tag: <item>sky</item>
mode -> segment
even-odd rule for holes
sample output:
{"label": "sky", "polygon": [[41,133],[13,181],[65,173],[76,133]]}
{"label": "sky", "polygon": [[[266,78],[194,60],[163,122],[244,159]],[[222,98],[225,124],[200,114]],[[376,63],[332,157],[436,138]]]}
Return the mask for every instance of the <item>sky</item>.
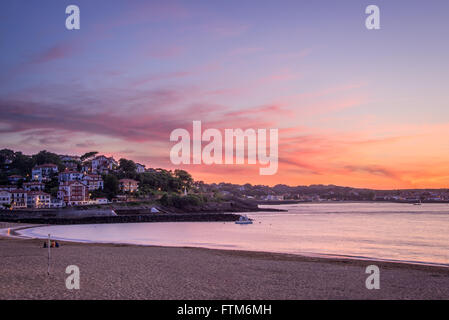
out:
{"label": "sky", "polygon": [[[89,151],[133,160],[151,167],[174,169],[180,167],[189,171],[197,181],[282,185],[328,184],[385,189],[408,188],[449,188],[449,41],[449,2],[445,0],[423,1],[348,0],[344,1],[264,1],[242,0],[212,1],[38,0],[2,0],[0,15],[0,147],[31,154],[44,149],[61,154],[82,154]],[[170,161],[170,133],[177,128],[191,129],[193,120],[201,120],[204,128],[231,129],[277,128],[279,132],[279,169],[275,175],[259,176],[259,165],[173,165]],[[65,8],[72,4],[79,6],[81,15],[81,30],[67,30]],[[380,30],[367,30],[365,8],[372,3],[380,7]]]}

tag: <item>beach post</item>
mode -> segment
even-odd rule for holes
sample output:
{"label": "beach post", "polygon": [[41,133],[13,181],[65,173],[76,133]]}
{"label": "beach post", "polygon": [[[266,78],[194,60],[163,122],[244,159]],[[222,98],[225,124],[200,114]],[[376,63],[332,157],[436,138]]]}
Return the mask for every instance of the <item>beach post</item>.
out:
{"label": "beach post", "polygon": [[48,251],[48,263],[47,274],[50,275],[50,249],[51,245],[50,234],[48,234],[48,245],[47,243]]}

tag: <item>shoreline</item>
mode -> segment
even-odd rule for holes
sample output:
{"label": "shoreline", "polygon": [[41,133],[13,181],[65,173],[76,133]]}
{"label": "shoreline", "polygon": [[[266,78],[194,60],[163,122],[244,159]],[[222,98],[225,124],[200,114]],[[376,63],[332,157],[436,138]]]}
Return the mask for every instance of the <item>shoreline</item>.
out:
{"label": "shoreline", "polygon": [[[0,239],[0,258],[2,265],[0,276],[0,299],[51,300],[101,300],[105,299],[162,300],[266,300],[351,299],[449,299],[449,272],[443,268],[393,263],[375,263],[381,270],[381,290],[368,290],[365,286],[366,276],[365,269],[372,261],[312,258],[294,255],[259,252],[194,248],[60,242],[60,248],[51,249],[51,273],[47,276],[47,249],[42,249],[42,240],[4,238]],[[69,290],[65,288],[66,268],[69,264],[80,267],[80,290]]]}
{"label": "shoreline", "polygon": [[[379,264],[386,265],[402,265],[405,267],[425,267],[441,269],[449,272],[449,265],[437,263],[416,261],[408,261],[385,259],[369,257],[349,256],[336,254],[310,253],[289,253],[266,251],[257,251],[234,249],[215,248],[196,246],[178,246],[141,244],[137,244],[118,242],[97,242],[89,240],[71,239],[65,239],[56,237],[52,240],[56,240],[63,244],[97,245],[114,246],[127,246],[169,248],[183,248],[213,250],[231,252],[238,252],[250,254],[278,255],[295,257],[307,259],[316,259],[320,261],[325,261],[330,260],[336,262],[346,261]],[[28,240],[46,240],[45,236],[44,238],[29,236],[18,233],[18,231],[40,227],[51,226],[50,224],[38,224],[34,225],[27,225],[10,228],[10,235],[4,235],[0,232],[0,239],[5,238]],[[0,231],[4,230],[2,227],[0,221]]]}
{"label": "shoreline", "polygon": [[[353,299],[449,299],[449,269],[442,267],[392,262],[338,258],[309,257],[293,254],[187,247],[144,246],[127,244],[83,243],[59,241],[61,247],[51,249],[51,273],[47,276],[47,249],[42,248],[43,240],[6,237],[0,235],[0,260],[2,264],[0,276],[0,299],[59,300],[63,299],[74,300],[82,299],[93,300],[101,299],[208,300],[245,300]],[[368,290],[365,286],[367,265],[377,264],[381,271],[381,290]],[[81,290],[69,290],[65,289],[66,269],[70,264],[80,267]],[[8,224],[10,228],[25,228],[34,226]]]}

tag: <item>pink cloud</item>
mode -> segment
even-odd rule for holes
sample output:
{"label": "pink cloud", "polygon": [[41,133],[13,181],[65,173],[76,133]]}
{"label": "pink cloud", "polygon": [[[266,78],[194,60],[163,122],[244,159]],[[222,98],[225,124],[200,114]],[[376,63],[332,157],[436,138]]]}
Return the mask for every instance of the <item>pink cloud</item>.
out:
{"label": "pink cloud", "polygon": [[58,44],[36,55],[30,62],[32,64],[40,64],[49,62],[54,60],[61,59],[71,56],[73,54],[74,50],[72,47],[65,44]]}
{"label": "pink cloud", "polygon": [[229,55],[232,56],[248,55],[263,51],[263,49],[259,47],[240,47],[238,48],[237,48],[230,50]]}
{"label": "pink cloud", "polygon": [[166,47],[160,48],[161,47],[150,49],[149,52],[149,56],[154,58],[163,59],[171,58],[179,56],[185,52],[185,48],[177,46],[168,46],[170,47]]}
{"label": "pink cloud", "polygon": [[226,113],[225,116],[232,118],[235,117],[247,116],[266,117],[284,115],[292,115],[293,113],[289,110],[283,109],[283,106],[279,105],[263,105],[265,106],[261,106],[250,108],[244,109],[236,111],[231,111]]}
{"label": "pink cloud", "polygon": [[287,81],[293,80],[301,78],[301,75],[292,73],[289,69],[284,69],[277,72],[273,73],[272,74],[262,78],[259,81],[260,83],[269,84],[269,83]]}

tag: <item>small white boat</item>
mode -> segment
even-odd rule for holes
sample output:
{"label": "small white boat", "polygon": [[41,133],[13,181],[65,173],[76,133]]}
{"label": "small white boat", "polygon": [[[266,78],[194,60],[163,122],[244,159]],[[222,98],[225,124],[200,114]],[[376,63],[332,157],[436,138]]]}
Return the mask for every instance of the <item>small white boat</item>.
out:
{"label": "small white boat", "polygon": [[240,216],[239,220],[235,221],[236,224],[252,224],[253,222],[246,216]]}
{"label": "small white boat", "polygon": [[418,202],[414,203],[412,204],[414,205],[422,205],[421,201]]}

